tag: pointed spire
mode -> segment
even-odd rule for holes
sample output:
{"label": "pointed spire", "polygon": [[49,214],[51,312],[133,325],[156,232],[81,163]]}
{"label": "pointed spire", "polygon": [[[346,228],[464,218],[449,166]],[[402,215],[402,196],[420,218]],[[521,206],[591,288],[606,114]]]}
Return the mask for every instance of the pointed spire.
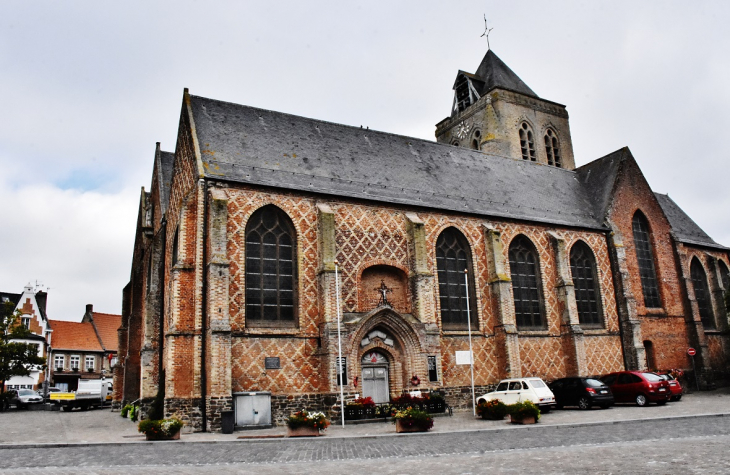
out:
{"label": "pointed spire", "polygon": [[528,87],[490,48],[487,52],[477,70],[475,75],[485,82],[480,94],[483,95],[489,91],[497,87],[538,98],[537,94]]}

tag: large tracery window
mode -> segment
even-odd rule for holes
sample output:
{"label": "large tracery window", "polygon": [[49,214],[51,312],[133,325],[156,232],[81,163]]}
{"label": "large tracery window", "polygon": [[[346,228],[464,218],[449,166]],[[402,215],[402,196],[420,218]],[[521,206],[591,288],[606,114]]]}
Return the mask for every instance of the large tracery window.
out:
{"label": "large tracery window", "polygon": [[574,284],[575,296],[580,324],[588,327],[592,326],[597,327],[602,325],[602,309],[595,258],[589,246],[580,240],[571,248],[570,257],[570,263],[572,278]]}
{"label": "large tracery window", "polygon": [[556,134],[550,129],[548,129],[544,138],[545,146],[548,159],[548,164],[552,166],[562,167],[559,144]]}
{"label": "large tracery window", "polygon": [[529,125],[525,122],[523,122],[519,130],[520,145],[521,149],[522,157],[525,160],[536,161],[536,155],[533,134],[531,129]]}
{"label": "large tracery window", "polygon": [[525,236],[517,236],[512,242],[509,248],[509,261],[517,328],[526,330],[537,329],[544,329],[546,325],[541,294],[541,287],[539,261],[537,253],[532,243]]}
{"label": "large tracery window", "polygon": [[652,308],[657,308],[661,307],[659,292],[654,262],[654,258],[648,221],[640,211],[636,211],[632,221],[633,234],[635,249],[639,270],[643,293],[645,307]]}
{"label": "large tracery window", "polygon": [[[474,289],[474,282],[471,261],[471,252],[467,241],[463,234],[454,228],[448,228],[442,232],[437,241],[436,248],[436,258],[442,327],[446,330],[468,330],[467,299],[467,288],[469,293],[469,309],[472,329],[478,329]],[[465,286],[465,269],[469,269],[468,278],[469,287]]]}
{"label": "large tracery window", "polygon": [[701,321],[705,329],[716,329],[713,309],[705,271],[702,265],[698,259],[694,258],[691,264],[690,271],[695,297],[699,310]]}
{"label": "large tracery window", "polygon": [[258,210],[250,217],[246,227],[246,266],[245,275],[246,297],[246,326],[296,326],[296,234],[290,218],[281,210],[270,204]]}

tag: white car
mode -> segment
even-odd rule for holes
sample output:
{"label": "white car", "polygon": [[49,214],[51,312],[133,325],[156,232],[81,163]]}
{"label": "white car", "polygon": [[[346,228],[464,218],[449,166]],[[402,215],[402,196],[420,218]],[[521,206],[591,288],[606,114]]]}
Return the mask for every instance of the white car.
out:
{"label": "white car", "polygon": [[542,379],[538,378],[514,378],[500,381],[495,391],[486,394],[477,398],[477,404],[481,401],[499,400],[508,405],[528,400],[532,402],[540,408],[541,412],[546,412],[555,407],[555,398],[552,392]]}

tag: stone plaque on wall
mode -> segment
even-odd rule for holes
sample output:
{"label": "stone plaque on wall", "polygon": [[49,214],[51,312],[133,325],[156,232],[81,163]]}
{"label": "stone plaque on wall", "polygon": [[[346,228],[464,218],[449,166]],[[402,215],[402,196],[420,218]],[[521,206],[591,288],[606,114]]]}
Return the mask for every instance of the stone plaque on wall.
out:
{"label": "stone plaque on wall", "polygon": [[278,357],[265,357],[265,369],[280,369],[280,358]]}

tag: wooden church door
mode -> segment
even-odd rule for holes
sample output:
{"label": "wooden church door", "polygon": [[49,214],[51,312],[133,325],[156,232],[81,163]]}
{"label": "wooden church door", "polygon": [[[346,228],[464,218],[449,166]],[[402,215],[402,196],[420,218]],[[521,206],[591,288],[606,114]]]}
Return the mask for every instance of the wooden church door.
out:
{"label": "wooden church door", "polygon": [[390,399],[388,377],[388,363],[386,358],[381,354],[377,352],[368,352],[363,358],[361,362],[362,366],[362,385],[363,397],[371,397],[375,403],[387,403]]}

